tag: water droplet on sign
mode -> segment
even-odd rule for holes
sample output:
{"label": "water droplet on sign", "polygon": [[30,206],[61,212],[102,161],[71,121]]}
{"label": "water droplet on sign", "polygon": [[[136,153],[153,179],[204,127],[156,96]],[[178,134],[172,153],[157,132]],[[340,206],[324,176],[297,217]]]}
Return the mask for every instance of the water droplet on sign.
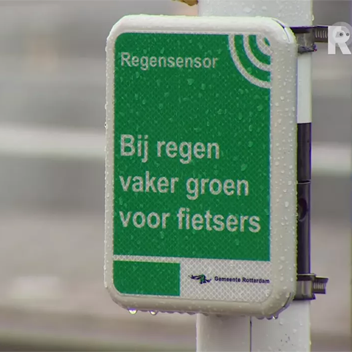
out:
{"label": "water droplet on sign", "polygon": [[242,164],[241,167],[241,171],[245,171],[247,169],[247,165],[246,164]]}
{"label": "water droplet on sign", "polygon": [[129,309],[129,313],[132,315],[135,315],[137,312],[137,310],[133,309]]}

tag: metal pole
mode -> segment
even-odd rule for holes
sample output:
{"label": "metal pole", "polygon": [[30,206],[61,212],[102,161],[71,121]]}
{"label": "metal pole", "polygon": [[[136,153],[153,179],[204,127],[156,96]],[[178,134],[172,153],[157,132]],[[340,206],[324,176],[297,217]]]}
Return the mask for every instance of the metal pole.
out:
{"label": "metal pole", "polygon": [[250,351],[250,343],[251,338],[250,333],[250,317],[233,317],[197,315],[197,351],[207,352],[210,351],[214,352],[235,351]]}
{"label": "metal pole", "polygon": [[251,332],[252,347],[251,351],[278,351],[297,352],[310,351],[310,301],[294,301],[287,310],[280,314],[279,318],[271,321],[265,320],[261,320],[252,319],[252,334]]}
{"label": "metal pole", "polygon": [[[281,350],[288,351],[310,351],[310,301],[294,301],[289,308],[276,319],[270,320],[261,320],[239,317],[197,316],[197,352],[248,351],[277,351]],[[239,0],[199,0],[198,5],[199,16],[261,16],[277,18],[291,27],[312,26],[312,0],[283,0],[279,1],[267,0],[249,0],[245,1]],[[298,72],[297,117],[298,129],[307,132],[311,126],[311,54],[307,53],[298,57]],[[309,262],[304,262],[304,258],[297,258],[299,270],[302,274],[309,273]],[[298,246],[309,243],[309,233],[298,238]],[[308,252],[304,251],[303,256]]]}

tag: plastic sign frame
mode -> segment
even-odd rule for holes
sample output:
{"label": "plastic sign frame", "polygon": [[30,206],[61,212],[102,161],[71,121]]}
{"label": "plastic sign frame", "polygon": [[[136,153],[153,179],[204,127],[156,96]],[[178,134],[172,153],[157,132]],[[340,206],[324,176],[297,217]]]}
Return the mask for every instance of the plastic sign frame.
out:
{"label": "plastic sign frame", "polygon": [[106,153],[105,204],[105,285],[114,301],[129,310],[244,315],[270,317],[285,309],[294,297],[296,285],[296,130],[296,98],[297,43],[290,29],[275,19],[263,18],[149,16],[125,16],[113,27],[107,41]]}

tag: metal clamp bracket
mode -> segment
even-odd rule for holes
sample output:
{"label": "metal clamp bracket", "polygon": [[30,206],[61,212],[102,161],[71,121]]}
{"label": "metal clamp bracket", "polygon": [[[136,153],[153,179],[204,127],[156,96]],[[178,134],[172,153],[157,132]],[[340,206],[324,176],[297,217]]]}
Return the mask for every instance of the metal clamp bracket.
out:
{"label": "metal clamp bracket", "polygon": [[316,294],[326,294],[326,289],[328,278],[318,277],[314,274],[298,274],[297,277],[297,285],[296,294],[293,300],[314,300]]}
{"label": "metal clamp bracket", "polygon": [[317,42],[326,43],[328,42],[328,26],[322,26],[294,27],[290,27],[296,37],[298,45],[298,53],[302,54],[304,53],[317,51],[316,44]]}

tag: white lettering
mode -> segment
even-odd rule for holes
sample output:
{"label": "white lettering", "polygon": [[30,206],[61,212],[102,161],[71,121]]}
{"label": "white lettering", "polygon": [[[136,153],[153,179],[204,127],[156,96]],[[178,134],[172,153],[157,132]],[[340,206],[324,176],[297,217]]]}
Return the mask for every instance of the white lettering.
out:
{"label": "white lettering", "polygon": [[119,212],[120,218],[124,227],[127,227],[128,226],[131,215],[131,212],[128,212],[127,214],[127,218],[125,218],[125,216],[123,212],[121,211]]}
{"label": "white lettering", "polygon": [[120,62],[122,67],[139,67],[142,71],[146,71],[152,68],[181,68],[200,69],[200,68],[207,69],[216,69],[216,64],[219,58],[211,57],[177,57],[169,56],[171,57],[159,56],[161,57],[153,56],[142,56],[140,57],[136,55],[132,56],[130,52],[121,52],[121,60]]}
{"label": "white lettering", "polygon": [[208,158],[209,159],[220,159],[220,146],[216,143],[207,143],[206,145],[200,142],[195,143],[183,141],[178,144],[176,142],[172,141],[167,142],[163,141],[159,141],[156,143],[157,149],[157,156],[162,157],[166,154],[167,157],[172,158],[180,157],[179,160],[182,164],[188,164],[192,162],[193,155],[198,159]]}
{"label": "white lettering", "polygon": [[124,66],[124,63],[128,64],[127,65],[127,66],[131,67],[131,65],[129,61],[131,56],[130,53],[123,52],[122,54],[121,52],[121,66]]}
{"label": "white lettering", "polygon": [[203,143],[199,143],[199,142],[195,144],[193,150],[193,154],[194,154],[196,158],[200,159],[204,158],[205,152],[205,147]]}
{"label": "white lettering", "polygon": [[240,196],[242,195],[242,189],[241,187],[243,184],[244,188],[244,192],[245,196],[248,196],[249,194],[249,186],[248,181],[244,180],[237,180],[237,195]]}
{"label": "white lettering", "polygon": [[125,180],[123,176],[119,176],[122,187],[125,192],[129,189],[129,187],[131,180],[131,176],[128,177],[126,181]]}
{"label": "white lettering", "polygon": [[[209,187],[210,193],[212,193],[213,195],[217,195],[221,193],[222,189],[222,184],[219,179],[214,179],[209,183]],[[214,188],[214,184],[218,185],[216,187],[217,189]]]}
{"label": "white lettering", "polygon": [[[120,139],[121,147],[121,155],[124,156],[130,156],[134,155],[135,151],[134,142],[135,138],[131,135],[121,135],[121,141]],[[126,142],[127,139],[130,142]],[[126,151],[126,149],[129,149],[129,151]]]}
{"label": "white lettering", "polygon": [[146,187],[145,192],[147,192],[148,194],[150,187],[155,194],[157,192],[155,187],[154,182],[156,178],[157,177],[154,177],[150,178],[150,174],[148,170],[146,173],[146,180],[145,189]]}
{"label": "white lettering", "polygon": [[[136,212],[133,216],[133,223],[135,227],[140,228],[144,227],[146,219],[145,220],[145,215],[141,212]],[[141,221],[138,221],[138,217],[139,219]]]}
{"label": "white lettering", "polygon": [[251,218],[250,216],[249,222],[251,226],[253,226],[254,227],[249,227],[249,230],[254,233],[256,233],[260,231],[261,227],[259,223],[260,222],[260,218],[256,216],[252,216]]}
{"label": "white lettering", "polygon": [[233,180],[229,179],[227,180],[225,180],[223,188],[224,189],[224,193],[229,196],[233,195],[234,194],[235,184]]}
{"label": "white lettering", "polygon": [[188,199],[192,200],[196,200],[198,197],[199,193],[198,189],[199,189],[198,179],[197,179],[189,178],[186,183],[186,187],[188,194],[186,195]]}
{"label": "white lettering", "polygon": [[[147,218],[147,223],[150,228],[154,229],[158,227],[159,227],[160,223],[160,217],[157,213],[153,212],[149,214]],[[154,217],[154,221],[153,219]]]}
{"label": "white lettering", "polygon": [[212,148],[215,148],[215,159],[219,159],[220,158],[220,154],[219,145],[216,143],[208,143],[207,145],[207,149],[208,159],[212,159]]}
{"label": "white lettering", "polygon": [[226,227],[228,231],[233,232],[237,231],[237,229],[238,221],[236,217],[230,214],[226,220]]}

